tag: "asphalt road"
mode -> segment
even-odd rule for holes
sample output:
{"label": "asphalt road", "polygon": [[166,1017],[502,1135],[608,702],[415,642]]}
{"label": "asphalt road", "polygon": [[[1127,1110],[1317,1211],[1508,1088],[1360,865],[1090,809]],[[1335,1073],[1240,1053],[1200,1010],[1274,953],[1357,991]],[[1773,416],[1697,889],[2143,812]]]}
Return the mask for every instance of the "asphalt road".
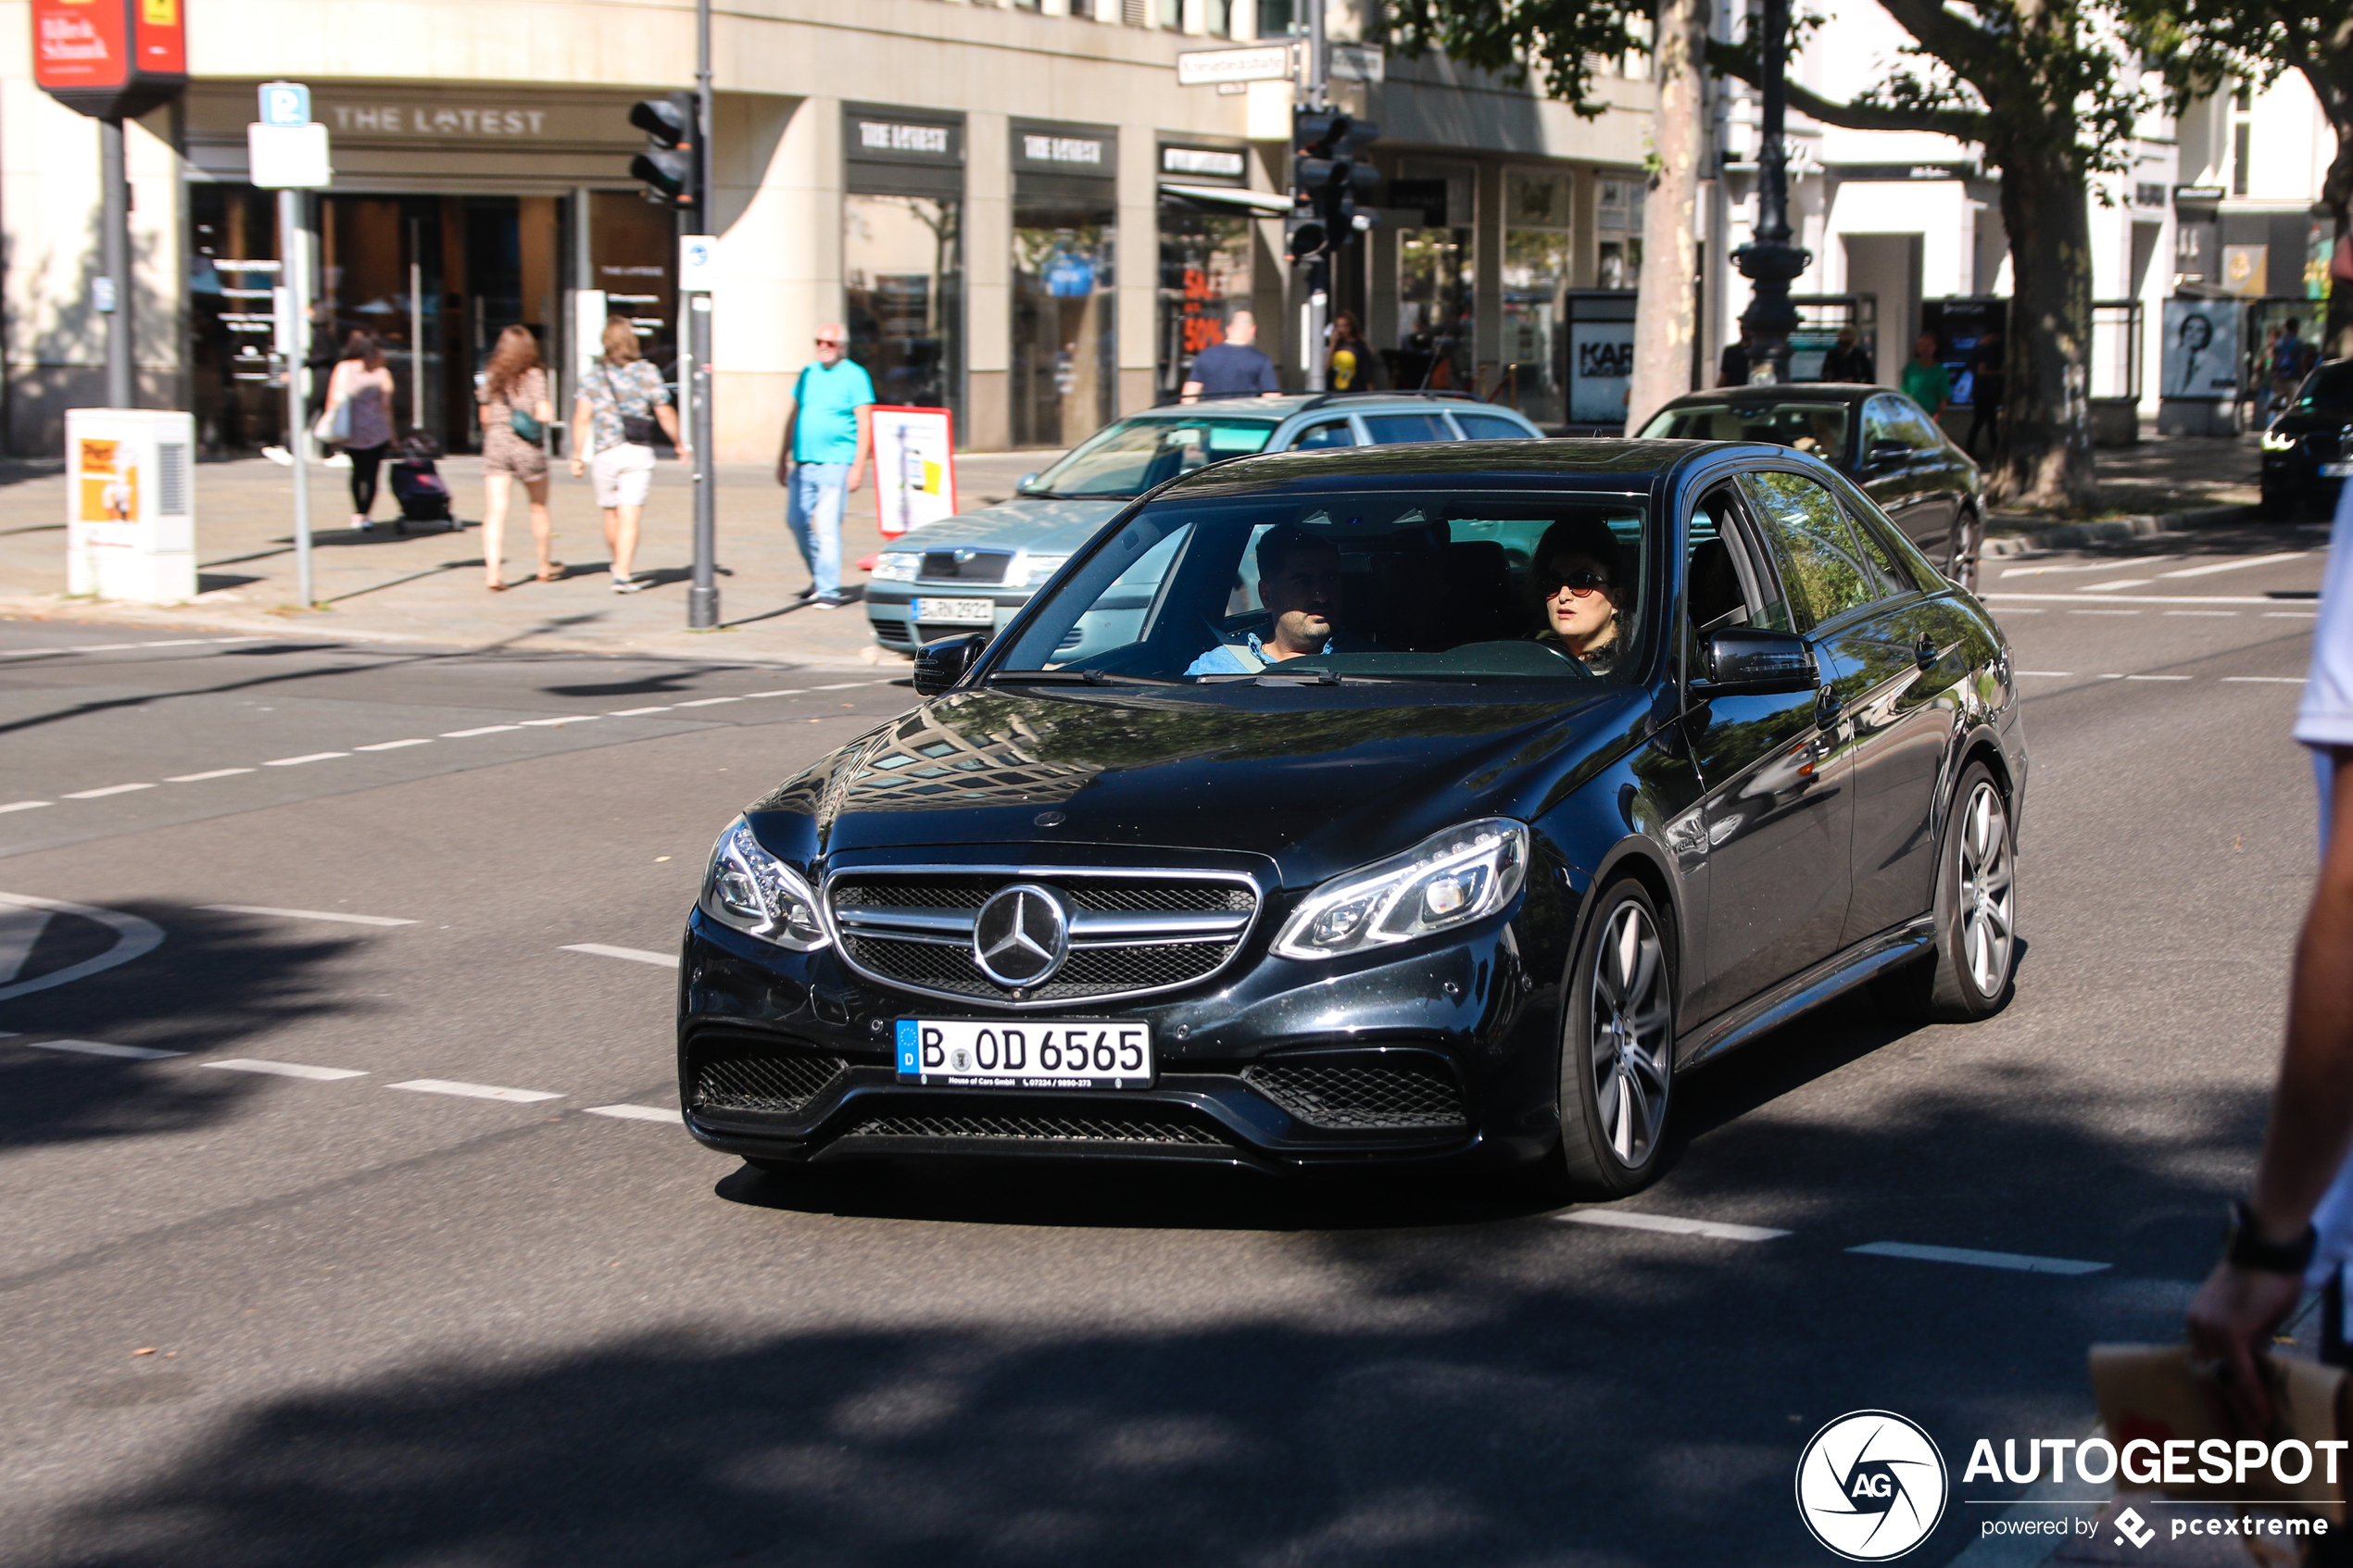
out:
{"label": "asphalt road", "polygon": [[[1682,1143],[1664,1181],[1615,1211],[1706,1222],[1695,1234],[1602,1224],[1433,1178],[1302,1188],[1205,1173],[920,1169],[768,1178],[696,1148],[674,1123],[669,955],[712,836],[742,802],[911,699],[875,676],[598,658],[448,654],[0,622],[0,1559],[31,1568],[781,1564],[1822,1564],[1791,1502],[1805,1438],[1841,1411],[1884,1407],[1922,1423],[1957,1470],[1974,1436],[2081,1436],[2093,1420],[2082,1354],[2092,1341],[2169,1337],[2252,1157],[2315,832],[2309,769],[2289,738],[2324,536],[2281,528],[1988,566],[2027,686],[2035,773],[2021,822],[2025,953],[2013,1005],[1976,1027],[1898,1028],[1858,999],[1780,1032],[1685,1084]],[[1972,1550],[1993,1488],[1976,1482],[1914,1562]],[[2045,1261],[2032,1269],[1849,1250],[1881,1242]]]}

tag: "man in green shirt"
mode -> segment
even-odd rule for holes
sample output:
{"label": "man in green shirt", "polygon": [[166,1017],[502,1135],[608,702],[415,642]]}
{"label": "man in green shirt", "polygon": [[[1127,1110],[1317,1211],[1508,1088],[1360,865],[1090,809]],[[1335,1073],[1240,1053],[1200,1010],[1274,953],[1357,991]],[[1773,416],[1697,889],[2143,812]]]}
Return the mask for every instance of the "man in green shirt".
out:
{"label": "man in green shirt", "polygon": [[1899,389],[1930,414],[1931,420],[1939,420],[1949,405],[1952,391],[1949,372],[1937,359],[1939,342],[1934,333],[1922,332],[1916,341],[1914,358],[1902,370]]}

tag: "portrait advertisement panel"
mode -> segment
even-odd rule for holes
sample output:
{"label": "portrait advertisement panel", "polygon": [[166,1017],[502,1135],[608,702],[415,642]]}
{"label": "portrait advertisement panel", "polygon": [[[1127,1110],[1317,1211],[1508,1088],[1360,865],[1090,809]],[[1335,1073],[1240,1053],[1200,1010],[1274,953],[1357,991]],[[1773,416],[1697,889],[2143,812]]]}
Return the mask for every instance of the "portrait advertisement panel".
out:
{"label": "portrait advertisement panel", "polygon": [[2238,393],[2238,306],[2227,300],[2174,299],[2165,302],[2161,395],[2171,399],[2233,400]]}

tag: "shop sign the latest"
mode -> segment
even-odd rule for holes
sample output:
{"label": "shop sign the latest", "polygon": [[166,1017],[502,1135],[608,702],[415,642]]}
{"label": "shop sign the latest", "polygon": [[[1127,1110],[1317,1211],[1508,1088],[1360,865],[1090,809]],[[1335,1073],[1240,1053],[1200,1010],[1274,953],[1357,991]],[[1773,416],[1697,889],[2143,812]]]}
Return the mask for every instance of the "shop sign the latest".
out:
{"label": "shop sign the latest", "polygon": [[951,199],[962,194],[964,130],[961,116],[868,105],[846,104],[843,108],[843,152],[847,189],[853,194],[903,194]]}
{"label": "shop sign the latest", "polygon": [[1015,173],[1109,180],[1116,178],[1116,133],[1113,129],[1017,121],[1012,127],[1011,161]]}

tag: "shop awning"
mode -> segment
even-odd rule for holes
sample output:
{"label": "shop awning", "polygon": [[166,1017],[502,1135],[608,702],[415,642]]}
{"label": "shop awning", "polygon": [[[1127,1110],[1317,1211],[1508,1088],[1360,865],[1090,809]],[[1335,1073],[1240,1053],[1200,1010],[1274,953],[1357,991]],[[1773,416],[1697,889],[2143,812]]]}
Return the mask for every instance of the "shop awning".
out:
{"label": "shop awning", "polygon": [[1294,206],[1288,194],[1254,191],[1237,187],[1204,185],[1164,180],[1159,186],[1164,196],[1174,196],[1214,208],[1242,212],[1257,216],[1277,216],[1289,214]]}

